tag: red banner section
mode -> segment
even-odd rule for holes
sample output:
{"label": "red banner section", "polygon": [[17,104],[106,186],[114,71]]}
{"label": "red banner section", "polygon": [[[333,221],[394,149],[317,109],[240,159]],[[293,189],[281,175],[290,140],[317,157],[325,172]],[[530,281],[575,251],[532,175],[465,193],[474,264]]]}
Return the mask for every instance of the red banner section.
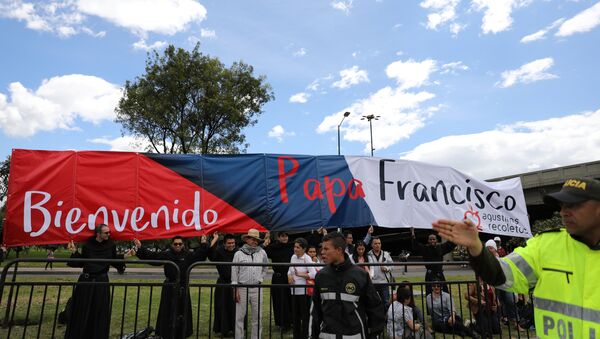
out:
{"label": "red banner section", "polygon": [[65,243],[71,240],[81,241],[92,235],[95,224],[106,223],[112,230],[111,238],[119,240],[168,238],[177,235],[192,237],[215,231],[239,233],[254,228],[265,231],[261,225],[229,204],[168,168],[163,166],[141,154],[118,152],[63,152],[14,150],[11,160],[9,194],[4,233],[4,242],[9,246],[15,246]]}

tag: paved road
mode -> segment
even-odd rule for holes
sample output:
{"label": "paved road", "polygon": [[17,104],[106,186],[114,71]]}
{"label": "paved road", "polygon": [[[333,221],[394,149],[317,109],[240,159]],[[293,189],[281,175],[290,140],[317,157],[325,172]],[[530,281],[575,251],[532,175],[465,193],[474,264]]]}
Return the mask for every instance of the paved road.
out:
{"label": "paved road", "polygon": [[[19,276],[42,278],[73,277],[75,280],[80,273],[82,269],[66,267],[62,264],[55,264],[53,270],[45,270],[40,267],[21,267],[17,270]],[[164,278],[163,269],[155,267],[149,268],[131,267],[126,270],[125,274],[121,275],[111,268],[109,275],[114,278],[124,278],[133,280],[146,279],[160,279]],[[402,277],[424,277],[425,273],[425,266],[409,266],[408,271],[404,274],[404,267],[397,266],[394,270],[394,275],[397,281],[402,279]],[[192,279],[216,279],[218,276],[216,269],[207,267],[200,267],[193,270],[191,276]],[[472,275],[472,269],[456,266],[449,266],[444,273],[446,277],[461,275]],[[12,275],[12,269],[10,269],[7,281]],[[272,275],[270,269],[268,276]]]}

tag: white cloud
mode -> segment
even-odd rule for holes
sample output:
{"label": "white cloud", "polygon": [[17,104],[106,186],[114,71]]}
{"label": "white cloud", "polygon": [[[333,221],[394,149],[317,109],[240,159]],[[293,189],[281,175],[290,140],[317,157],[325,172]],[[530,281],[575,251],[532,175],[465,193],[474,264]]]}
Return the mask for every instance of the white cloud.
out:
{"label": "white cloud", "polygon": [[517,69],[505,71],[501,74],[503,80],[497,83],[496,85],[503,88],[509,87],[519,83],[522,83],[526,84],[542,80],[547,80],[556,78],[559,76],[546,72],[552,67],[554,62],[552,58],[548,57],[542,59],[538,59],[523,65]]}
{"label": "white cloud", "polygon": [[346,0],[342,1],[332,1],[331,4],[333,8],[341,11],[348,15],[353,6],[353,0]]}
{"label": "white cloud", "polygon": [[105,32],[96,33],[84,24],[88,16],[97,16],[116,25],[130,30],[143,37],[148,33],[152,32],[171,35],[185,30],[190,23],[203,21],[206,16],[206,9],[201,4],[194,0],[157,0],[153,1],[135,0],[122,1],[118,0],[68,0],[48,2],[31,3],[20,0],[15,0],[0,4],[0,16],[26,22],[26,28],[41,31],[51,32],[61,37],[67,38],[82,32],[97,37],[105,36]]}
{"label": "white cloud", "polygon": [[404,159],[421,161],[449,166],[484,179],[517,174],[522,172],[596,160],[600,158],[600,121],[600,110],[545,120],[526,122],[521,122],[474,134],[449,136],[419,145],[405,155]]}
{"label": "white cloud", "polygon": [[123,136],[112,139],[105,137],[101,138],[89,139],[86,141],[96,144],[102,144],[110,146],[111,151],[141,152],[152,150],[150,142],[146,139],[138,137],[127,135],[128,136]]}
{"label": "white cloud", "polygon": [[380,120],[373,121],[373,140],[375,149],[385,149],[408,137],[424,126],[426,121],[438,107],[423,107],[423,104],[435,97],[435,94],[426,91],[408,92],[406,89],[425,85],[429,76],[435,69],[436,61],[428,59],[421,62],[410,60],[405,62],[399,61],[388,65],[386,72],[389,77],[396,80],[398,86],[394,87],[388,86],[383,88],[366,98],[358,100],[349,106],[324,118],[317,129],[317,133],[323,133],[336,131],[343,112],[349,111],[351,114],[342,128],[344,140],[361,142],[365,145],[364,149],[365,153],[370,151],[370,137],[369,124],[360,117],[372,114],[381,116]]}
{"label": "white cloud", "polygon": [[309,84],[306,88],[307,90],[316,91],[319,89],[320,85],[319,79],[315,79],[314,81]]}
{"label": "white cloud", "polygon": [[305,48],[300,48],[300,49],[294,52],[293,55],[295,57],[302,57],[306,55],[306,53],[307,53]]}
{"label": "white cloud", "polygon": [[76,5],[73,1],[64,1],[31,3],[20,0],[0,3],[0,17],[3,17],[25,22],[27,28],[38,31],[43,31],[52,33],[62,38],[67,38],[82,32],[93,36],[100,37],[104,36],[105,32],[96,33],[92,30],[84,25],[86,16],[81,13],[77,10]]}
{"label": "white cloud", "polygon": [[436,30],[440,27],[447,23],[453,22],[457,17],[456,8],[460,1],[461,0],[425,0],[420,3],[421,7],[430,11],[427,17],[428,21],[426,27],[429,29]]}
{"label": "white cloud", "polygon": [[136,42],[132,45],[134,49],[139,50],[147,50],[145,51],[153,50],[157,50],[162,48],[166,46],[167,44],[166,42],[162,41],[156,41],[150,45],[147,45],[145,40],[144,39],[140,39],[140,40]]}
{"label": "white cloud", "polygon": [[458,61],[456,62],[452,62],[442,65],[440,74],[448,74],[446,73],[456,74],[458,70],[459,71],[464,71],[469,70],[469,67],[462,63],[462,61]]}
{"label": "white cloud", "polygon": [[498,33],[507,30],[512,26],[513,20],[511,15],[513,10],[516,9],[527,6],[532,0],[472,0],[473,7],[478,11],[484,11],[484,15],[481,27],[484,34],[493,33]]}
{"label": "white cloud", "polygon": [[283,126],[281,125],[275,125],[268,133],[268,137],[277,139],[278,142],[283,142],[284,137],[290,136],[294,136],[296,134],[293,132],[286,132]]}
{"label": "white cloud", "polygon": [[85,14],[97,16],[102,18],[118,26],[120,26],[139,34],[145,34],[151,32],[171,35],[185,30],[190,23],[205,20],[207,11],[204,6],[193,0],[157,0],[150,2],[143,0],[131,0],[127,1],[117,0],[79,0],[77,6],[78,10]]}
{"label": "white cloud", "polygon": [[37,90],[33,91],[24,87],[20,82],[14,82],[9,85],[9,101],[7,95],[0,93],[0,126],[6,135],[17,137],[25,137],[34,135],[39,131],[49,131],[57,129],[74,129],[76,118],[95,123],[114,119],[114,110],[122,93],[119,86],[112,84],[101,78],[78,74],[73,74],[45,79]]}
{"label": "white cloud", "polygon": [[201,37],[209,39],[215,39],[217,38],[215,30],[209,30],[201,28],[200,33]]}
{"label": "white cloud", "polygon": [[455,22],[455,23],[450,24],[449,28],[451,32],[452,32],[454,36],[458,35],[459,32],[463,30],[467,27],[467,24],[460,24]]}
{"label": "white cloud", "polygon": [[596,4],[589,8],[579,13],[573,17],[563,22],[555,36],[564,37],[569,36],[576,33],[582,33],[590,31],[600,24],[600,2],[597,2]]}
{"label": "white cloud", "polygon": [[310,95],[309,93],[301,92],[296,94],[295,94],[290,97],[289,100],[290,103],[305,103],[307,102]]}
{"label": "white cloud", "polygon": [[524,37],[519,41],[522,43],[528,43],[539,40],[544,39],[547,32],[553,29],[565,21],[564,20],[563,18],[559,18],[561,19],[556,20],[550,25],[536,32],[531,34]]}
{"label": "white cloud", "polygon": [[332,86],[337,88],[344,89],[363,82],[369,82],[368,73],[366,70],[360,70],[358,66],[354,66],[348,69],[344,69],[339,72],[341,79],[333,83]]}
{"label": "white cloud", "polygon": [[423,85],[428,81],[430,74],[436,70],[436,61],[429,59],[419,62],[410,59],[407,61],[397,61],[392,63],[387,66],[386,71],[387,76],[391,78],[395,78],[401,89],[408,89],[414,87],[419,87]]}

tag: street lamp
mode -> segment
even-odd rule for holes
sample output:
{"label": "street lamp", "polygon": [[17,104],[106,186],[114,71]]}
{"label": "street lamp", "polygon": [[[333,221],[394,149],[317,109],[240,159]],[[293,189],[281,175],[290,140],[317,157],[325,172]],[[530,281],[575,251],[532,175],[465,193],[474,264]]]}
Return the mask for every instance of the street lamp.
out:
{"label": "street lamp", "polygon": [[341,155],[340,148],[340,128],[345,118],[349,116],[350,115],[350,111],[349,113],[348,111],[343,114],[343,117],[341,121],[337,127],[337,137],[338,145],[337,150],[338,148],[338,155]]}
{"label": "street lamp", "polygon": [[361,120],[368,120],[370,125],[370,131],[371,149],[371,156],[373,156],[374,147],[373,146],[373,141],[372,124],[372,120],[379,120],[380,116],[376,116],[372,114],[364,116],[362,116]]}

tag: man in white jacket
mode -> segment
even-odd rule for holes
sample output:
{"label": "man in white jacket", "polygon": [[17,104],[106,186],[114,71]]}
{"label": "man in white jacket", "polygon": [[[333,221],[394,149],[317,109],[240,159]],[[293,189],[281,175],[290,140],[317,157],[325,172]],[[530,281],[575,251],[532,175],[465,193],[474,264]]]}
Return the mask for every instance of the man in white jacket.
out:
{"label": "man in white jacket", "polygon": [[[235,263],[250,263],[267,264],[268,260],[266,252],[258,245],[261,240],[259,231],[255,229],[250,229],[247,234],[242,236],[242,240],[246,243],[234,254],[231,281],[232,285],[244,284],[251,285],[261,284],[267,271],[268,266],[235,266]],[[261,289],[256,287],[238,287],[234,289],[234,296],[236,304],[235,329],[235,339],[245,338],[244,321],[248,307],[252,307],[251,338],[255,339],[261,338],[261,305],[263,298],[263,294]]]}
{"label": "man in white jacket", "polygon": [[[391,282],[390,279],[392,275],[391,266],[385,266],[373,266],[373,276],[372,280],[376,289],[382,300],[386,309],[389,305],[390,294],[389,291],[389,286],[379,284],[385,284]],[[378,237],[372,237],[372,249],[368,253],[369,263],[392,263],[393,261],[388,251],[382,251],[381,239]]]}

